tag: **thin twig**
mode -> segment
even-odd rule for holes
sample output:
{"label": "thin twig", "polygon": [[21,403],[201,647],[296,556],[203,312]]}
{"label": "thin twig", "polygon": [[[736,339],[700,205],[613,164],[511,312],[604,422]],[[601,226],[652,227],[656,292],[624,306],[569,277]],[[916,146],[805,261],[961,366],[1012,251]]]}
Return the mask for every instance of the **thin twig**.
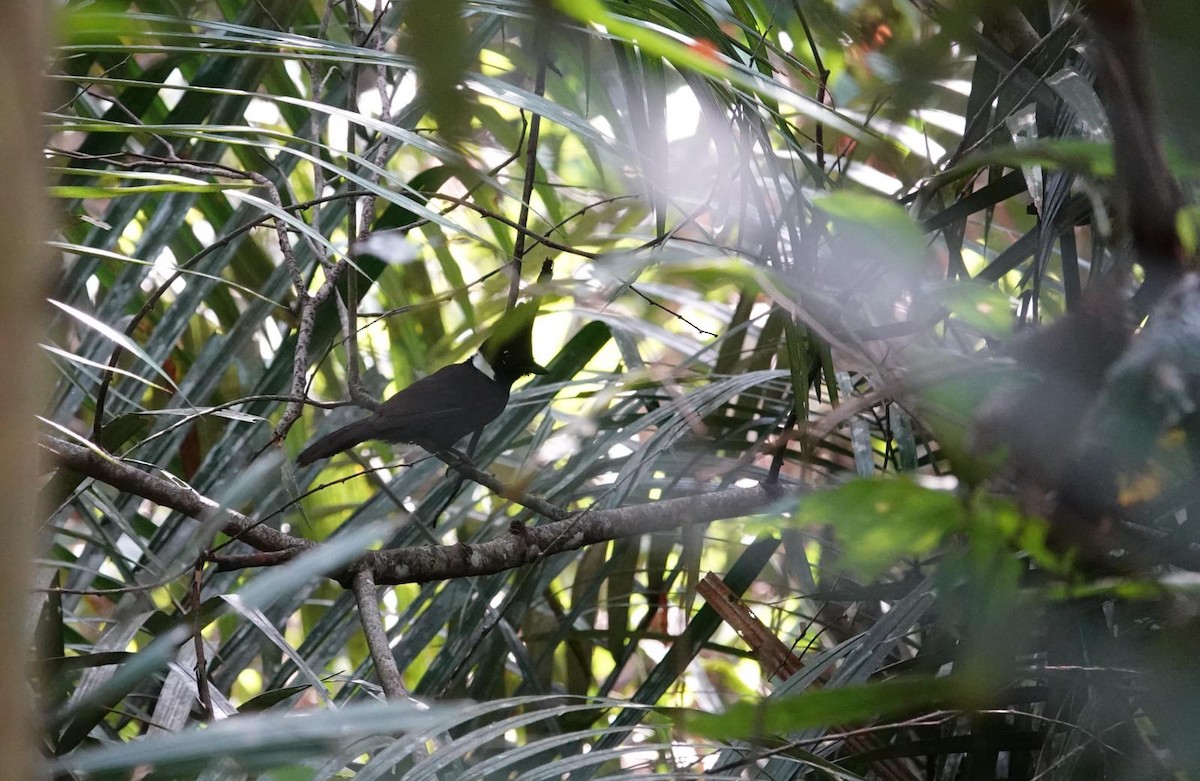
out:
{"label": "thin twig", "polygon": [[681,321],[701,334],[715,338],[720,335],[702,328],[689,320],[681,314],[672,310],[664,305],[638,290],[632,283],[628,284],[629,289],[651,305],[671,315],[675,318]]}
{"label": "thin twig", "polygon": [[193,638],[196,660],[194,669],[197,687],[197,696],[207,722],[215,719],[209,684],[203,634],[202,601],[203,567],[204,561],[198,557],[194,565],[191,592],[191,606],[193,621]]}
{"label": "thin twig", "polygon": [[[526,160],[523,187],[518,222],[520,229],[516,239],[511,267],[508,300],[508,309],[516,306],[519,295],[522,263],[526,252],[525,241],[525,232],[529,223],[529,215],[537,168],[537,155],[539,146],[541,117],[540,113],[533,113],[531,120],[526,150]],[[534,94],[540,97],[544,96],[548,58],[545,29],[539,21],[535,26],[532,43],[538,59],[535,79]]]}
{"label": "thin twig", "polygon": [[435,454],[438,459],[463,476],[487,488],[497,495],[507,499],[551,520],[559,521],[570,517],[570,513],[566,510],[538,497],[518,491],[506,486],[493,476],[477,468],[468,460],[451,451],[443,451]]}

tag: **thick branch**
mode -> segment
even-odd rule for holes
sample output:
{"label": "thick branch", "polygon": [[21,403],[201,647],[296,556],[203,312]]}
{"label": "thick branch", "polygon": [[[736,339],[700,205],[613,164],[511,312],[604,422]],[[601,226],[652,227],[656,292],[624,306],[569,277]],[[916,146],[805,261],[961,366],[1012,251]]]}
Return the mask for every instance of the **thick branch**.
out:
{"label": "thick branch", "polygon": [[589,544],[625,537],[670,530],[686,525],[755,514],[783,495],[779,490],[760,486],[752,488],[739,488],[606,510],[584,512],[570,519],[532,527],[519,527],[514,532],[480,544],[462,544],[447,546],[423,546],[374,552],[364,555],[364,563],[372,569],[377,583],[384,585],[431,581],[496,573],[531,563],[547,555],[577,549]]}
{"label": "thick branch", "polygon": [[262,551],[279,551],[291,548],[308,548],[314,545],[311,541],[289,535],[269,527],[257,524],[253,520],[233,510],[223,509],[215,502],[186,487],[148,473],[115,459],[106,459],[90,449],[56,438],[43,436],[43,443],[55,456],[60,465],[137,496],[145,498],[196,519],[206,519],[219,512],[223,531]]}
{"label": "thick branch", "polygon": [[[806,489],[788,492],[775,487],[732,488],[732,489],[605,510],[585,511],[563,520],[532,527],[515,526],[513,532],[479,544],[429,545],[370,552],[331,577],[348,586],[362,567],[369,568],[377,585],[424,582],[497,573],[536,561],[545,556],[619,538],[672,530],[682,526],[761,513],[775,499],[798,496]],[[219,512],[225,532],[260,550],[268,552],[311,549],[316,543],[263,526],[191,490],[115,460],[109,460],[84,447],[51,437],[44,437],[45,444],[61,465],[122,490],[166,506],[193,518],[206,519]]]}

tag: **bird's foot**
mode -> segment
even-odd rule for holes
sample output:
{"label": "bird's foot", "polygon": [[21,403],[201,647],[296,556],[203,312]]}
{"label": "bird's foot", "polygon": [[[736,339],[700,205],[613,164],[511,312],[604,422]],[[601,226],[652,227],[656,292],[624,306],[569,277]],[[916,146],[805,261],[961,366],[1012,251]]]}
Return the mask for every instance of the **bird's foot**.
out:
{"label": "bird's foot", "polygon": [[449,447],[434,452],[442,461],[450,461],[473,467],[475,466],[470,456],[458,449],[453,447]]}

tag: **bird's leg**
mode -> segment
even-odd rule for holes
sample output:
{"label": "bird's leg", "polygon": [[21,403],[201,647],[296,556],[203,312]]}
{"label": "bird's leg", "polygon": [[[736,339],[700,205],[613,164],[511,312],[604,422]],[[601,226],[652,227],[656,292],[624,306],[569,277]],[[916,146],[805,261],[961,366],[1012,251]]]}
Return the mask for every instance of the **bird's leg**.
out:
{"label": "bird's leg", "polygon": [[[466,466],[474,467],[474,463],[469,455],[458,449],[453,447],[449,447],[435,452],[435,455],[445,462],[449,459],[449,461],[454,461]],[[448,464],[448,466],[453,466],[453,464]]]}
{"label": "bird's leg", "polygon": [[469,441],[467,448],[468,460],[471,460],[477,449],[482,435],[483,429],[481,428],[473,432]]}
{"label": "bird's leg", "polygon": [[454,465],[451,461],[455,461],[464,466],[474,469],[476,468],[471,456],[474,452],[479,441],[482,432],[479,430],[474,433],[471,438],[468,445],[468,450],[465,452],[453,447],[448,447],[440,450],[426,449],[433,453],[447,464],[452,469]]}

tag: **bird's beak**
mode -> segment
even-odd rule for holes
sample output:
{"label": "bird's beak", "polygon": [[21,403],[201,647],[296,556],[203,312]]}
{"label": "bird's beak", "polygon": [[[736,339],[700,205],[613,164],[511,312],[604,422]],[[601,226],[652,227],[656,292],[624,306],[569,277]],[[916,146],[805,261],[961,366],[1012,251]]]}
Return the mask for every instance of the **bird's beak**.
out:
{"label": "bird's beak", "polygon": [[546,368],[536,363],[531,362],[531,363],[527,368],[527,373],[538,375],[546,375],[550,372]]}

